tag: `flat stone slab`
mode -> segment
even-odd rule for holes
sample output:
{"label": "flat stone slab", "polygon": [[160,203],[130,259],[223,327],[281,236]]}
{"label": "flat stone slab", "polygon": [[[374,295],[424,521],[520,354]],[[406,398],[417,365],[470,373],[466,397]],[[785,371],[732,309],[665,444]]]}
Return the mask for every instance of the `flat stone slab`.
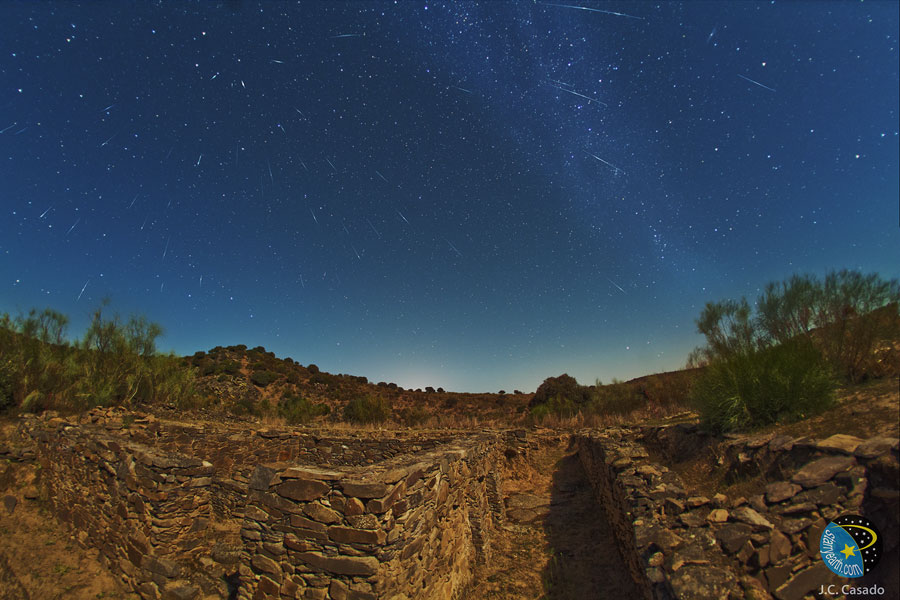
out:
{"label": "flat stone slab", "polygon": [[802,490],[802,487],[796,484],[784,481],[780,481],[766,485],[766,499],[768,503],[778,503],[793,497]]}
{"label": "flat stone slab", "polygon": [[843,434],[835,434],[826,439],[821,441],[817,444],[817,448],[823,450],[828,450],[841,452],[849,455],[854,453],[857,448],[863,441],[862,439],[857,437]]}
{"label": "flat stone slab", "polygon": [[806,488],[816,487],[823,484],[839,473],[847,470],[853,467],[856,463],[855,459],[851,456],[830,456],[815,460],[807,464],[794,474],[792,481]]}

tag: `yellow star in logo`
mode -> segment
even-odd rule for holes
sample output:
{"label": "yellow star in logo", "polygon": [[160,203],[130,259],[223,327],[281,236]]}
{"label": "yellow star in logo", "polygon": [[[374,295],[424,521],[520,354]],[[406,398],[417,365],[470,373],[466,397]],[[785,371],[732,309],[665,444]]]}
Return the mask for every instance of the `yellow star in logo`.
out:
{"label": "yellow star in logo", "polygon": [[845,547],[843,550],[839,551],[844,554],[846,559],[849,559],[850,556],[855,556],[854,552],[855,548],[855,546],[845,545]]}

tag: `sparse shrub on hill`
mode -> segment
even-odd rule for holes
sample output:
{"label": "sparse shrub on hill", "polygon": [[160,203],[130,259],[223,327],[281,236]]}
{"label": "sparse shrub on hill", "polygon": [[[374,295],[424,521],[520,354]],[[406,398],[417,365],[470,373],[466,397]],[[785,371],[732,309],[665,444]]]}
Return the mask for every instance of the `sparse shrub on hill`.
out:
{"label": "sparse shrub on hill", "polygon": [[352,423],[359,424],[382,423],[391,417],[391,408],[390,404],[386,399],[379,396],[371,395],[366,395],[354,398],[347,405],[344,410],[344,419]]}
{"label": "sparse shrub on hill", "polygon": [[708,365],[693,388],[692,397],[707,424],[720,431],[748,428],[809,416],[827,408],[832,402],[838,377],[854,382],[881,373],[876,349],[883,344],[893,345],[900,333],[900,319],[897,312],[900,290],[897,280],[885,281],[876,274],[866,275],[850,271],[830,272],[823,282],[810,275],[795,276],[783,282],[768,284],[756,303],[755,317],[746,299],[708,303],[697,320],[698,331],[706,337],[707,345],[694,351],[688,363]]}
{"label": "sparse shrub on hill", "polygon": [[262,370],[260,371],[254,371],[250,376],[251,381],[256,385],[261,387],[265,387],[277,380],[280,376],[278,373],[270,371]]}
{"label": "sparse shrub on hill", "polygon": [[547,402],[536,405],[532,408],[530,413],[532,418],[537,422],[541,422],[551,415],[561,418],[570,418],[575,416],[579,411],[579,407],[571,398],[560,396],[554,396]]}
{"label": "sparse shrub on hill", "polygon": [[419,425],[423,423],[428,419],[430,415],[424,408],[417,406],[404,408],[399,411],[398,414],[399,421],[403,424],[411,427]]}
{"label": "sparse shrub on hill", "polygon": [[819,352],[807,341],[793,340],[783,344],[736,354],[713,360],[695,384],[692,395],[695,403],[706,424],[715,431],[729,431],[759,427],[783,421],[790,421],[813,415],[831,406],[834,400],[835,381],[828,365]]}
{"label": "sparse shrub on hill", "polygon": [[115,315],[110,318],[104,312],[106,301],[95,312],[81,341],[71,345],[66,339],[67,317],[49,309],[13,319],[6,315],[0,317],[0,365],[12,393],[6,404],[32,412],[50,408],[64,410],[82,410],[93,406],[128,405],[164,402],[186,407],[196,401],[196,392],[193,386],[194,374],[178,357],[160,356],[156,351],[155,341],[162,332],[161,327],[141,317],[131,317],[126,321]]}
{"label": "sparse shrub on hill", "polygon": [[306,423],[318,416],[323,416],[329,414],[330,410],[329,406],[325,404],[313,403],[306,399],[298,395],[285,396],[279,408],[279,413],[290,424],[295,424]]}

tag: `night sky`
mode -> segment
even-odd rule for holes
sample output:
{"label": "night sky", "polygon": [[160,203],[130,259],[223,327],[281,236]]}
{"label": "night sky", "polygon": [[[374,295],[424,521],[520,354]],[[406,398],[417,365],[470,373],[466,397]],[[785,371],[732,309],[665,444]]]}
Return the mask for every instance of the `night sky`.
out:
{"label": "night sky", "polygon": [[898,2],[521,3],[393,3],[3,2],[0,37],[0,313],[50,306],[69,315],[76,335],[105,296],[121,314],[141,313],[166,327],[159,346],[184,354],[229,344],[259,345],[305,364],[411,387],[438,386],[457,391],[533,390],[544,378],[567,372],[584,384],[678,368],[701,340],[693,323],[706,301],[756,294],[768,281],[843,267],[900,276],[898,184]]}

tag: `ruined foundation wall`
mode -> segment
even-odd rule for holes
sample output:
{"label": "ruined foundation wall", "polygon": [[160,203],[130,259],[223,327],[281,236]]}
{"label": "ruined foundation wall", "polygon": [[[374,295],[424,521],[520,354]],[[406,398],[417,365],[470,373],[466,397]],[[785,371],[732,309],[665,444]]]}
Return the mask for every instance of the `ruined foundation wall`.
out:
{"label": "ruined foundation wall", "polygon": [[[81,545],[97,547],[110,570],[144,598],[238,597],[243,598],[456,598],[469,580],[474,566],[489,557],[493,532],[502,515],[497,475],[498,435],[488,434],[435,438],[422,434],[322,438],[307,433],[205,430],[160,423],[149,417],[127,418],[125,430],[119,417],[79,423],[53,417],[25,419],[21,429],[31,439],[42,468],[41,482],[54,513],[74,527]],[[343,463],[323,468],[320,458],[329,455],[344,455]],[[317,458],[314,464],[304,463],[303,458]]]}
{"label": "ruined foundation wall", "polygon": [[[798,600],[830,583],[847,583],[829,571],[819,557],[819,538],[828,521],[843,513],[859,513],[871,518],[882,531],[885,555],[876,572],[852,583],[865,586],[882,585],[889,596],[898,594],[897,557],[898,504],[900,481],[897,438],[876,438],[865,440],[840,435],[821,440],[771,435],[750,437],[732,436],[717,441],[697,430],[696,424],[656,428],[613,428],[576,436],[579,456],[616,529],[619,546],[632,570],[636,558],[645,584],[657,598],[727,597],[777,598],[781,600]],[[690,496],[678,475],[661,464],[653,462],[639,439],[672,465],[685,461],[702,451],[719,458],[718,467],[729,474],[729,482],[751,477],[763,480],[748,497]]]}
{"label": "ruined foundation wall", "polygon": [[489,500],[493,494],[491,470],[496,461],[496,446],[494,438],[487,436],[418,456],[415,461],[396,461],[377,473],[327,471],[301,467],[259,466],[250,483],[252,491],[242,534],[247,542],[241,572],[241,598],[251,598],[260,591],[273,596],[292,597],[302,592],[307,597],[342,599],[349,598],[448,599],[458,597],[471,576],[472,567],[489,555],[491,536],[500,507]]}

